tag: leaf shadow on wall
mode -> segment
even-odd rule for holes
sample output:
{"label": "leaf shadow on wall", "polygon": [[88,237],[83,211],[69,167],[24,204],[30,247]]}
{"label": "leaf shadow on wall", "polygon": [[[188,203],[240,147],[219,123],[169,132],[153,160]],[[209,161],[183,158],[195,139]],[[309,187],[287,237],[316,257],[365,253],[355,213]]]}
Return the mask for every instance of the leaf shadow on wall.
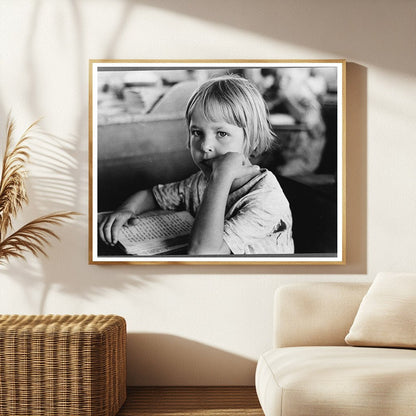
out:
{"label": "leaf shadow on wall", "polygon": [[[52,288],[73,296],[77,299],[90,299],[108,289],[121,290],[127,287],[144,287],[147,283],[146,277],[139,277],[135,272],[126,272],[126,267],[100,267],[100,273],[86,273],[88,246],[87,200],[85,196],[88,191],[88,104],[86,92],[88,88],[88,73],[85,63],[85,33],[82,22],[82,15],[79,3],[75,1],[68,1],[51,11],[65,17],[65,23],[75,28],[76,42],[76,54],[69,63],[73,66],[71,79],[64,82],[70,82],[77,97],[86,97],[80,102],[75,123],[75,133],[64,137],[42,131],[37,134],[36,141],[31,144],[31,159],[29,177],[27,182],[30,200],[29,206],[25,207],[22,217],[31,218],[48,212],[66,210],[81,211],[82,215],[70,222],[54,228],[61,241],[51,240],[51,246],[46,249],[49,258],[36,259],[29,254],[26,261],[13,261],[2,270],[15,281],[19,282],[25,298],[21,302],[27,305],[27,310],[37,310],[41,313],[55,313],[48,308],[47,301]],[[47,3],[36,1],[33,5],[30,17],[24,55],[27,80],[24,102],[35,120],[44,114],[41,97],[44,92],[42,73],[52,70],[47,67],[48,61],[39,60],[36,42],[42,30],[42,17],[51,9]],[[7,103],[0,102],[0,110],[4,121],[7,117]],[[120,34],[128,14],[128,6],[116,32]],[[104,55],[110,56],[117,42],[117,33],[113,38],[114,46],[108,45],[109,52]],[[16,314],[22,309],[16,304]],[[65,40],[57,36],[56,42]],[[32,289],[41,286],[41,291]],[[60,65],[58,60],[55,70]],[[48,121],[47,113],[44,122]],[[64,43],[61,50],[65,50]]]}
{"label": "leaf shadow on wall", "polygon": [[[50,239],[50,246],[45,249],[49,258],[41,257],[35,259],[29,252],[26,257],[26,261],[12,261],[4,268],[8,275],[21,284],[25,297],[24,301],[34,309],[38,309],[40,313],[55,313],[55,311],[46,311],[48,296],[52,288],[81,299],[90,299],[108,289],[122,290],[128,287],[142,287],[146,285],[146,279],[133,274],[116,272],[117,267],[102,268],[99,277],[85,273],[88,252],[87,217],[84,213],[77,217],[53,228],[61,240]],[[76,179],[76,172],[78,168],[76,141],[72,138],[63,138],[41,131],[37,131],[30,142],[31,154],[27,184],[29,196],[29,205],[23,209],[22,216],[25,221],[52,211],[74,210],[76,196],[80,191]],[[33,286],[42,286],[40,298],[33,290]],[[75,255],[81,249],[85,256]],[[116,313],[110,309],[109,313]]]}

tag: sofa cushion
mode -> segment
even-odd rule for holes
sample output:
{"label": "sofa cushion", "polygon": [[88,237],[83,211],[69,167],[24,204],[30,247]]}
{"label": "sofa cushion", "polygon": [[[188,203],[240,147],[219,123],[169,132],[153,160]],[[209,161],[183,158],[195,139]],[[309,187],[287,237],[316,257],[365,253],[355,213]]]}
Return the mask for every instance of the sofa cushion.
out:
{"label": "sofa cushion", "polygon": [[323,415],[332,416],[336,415],[385,416],[416,415],[416,350],[377,348],[354,348],[347,346],[323,347],[300,347],[278,348],[267,352],[259,358],[256,373],[256,388],[260,403],[266,416],[319,416]]}
{"label": "sofa cushion", "polygon": [[397,347],[410,348],[416,348],[416,274],[406,273],[380,273],[376,277],[362,301],[350,330],[345,339],[348,345],[361,346]]}
{"label": "sofa cushion", "polygon": [[308,346],[345,346],[345,336],[351,326],[363,296],[368,292],[369,284],[365,283],[340,283],[330,282],[312,283],[308,282],[281,286],[275,291],[274,306],[274,332],[273,347]]}

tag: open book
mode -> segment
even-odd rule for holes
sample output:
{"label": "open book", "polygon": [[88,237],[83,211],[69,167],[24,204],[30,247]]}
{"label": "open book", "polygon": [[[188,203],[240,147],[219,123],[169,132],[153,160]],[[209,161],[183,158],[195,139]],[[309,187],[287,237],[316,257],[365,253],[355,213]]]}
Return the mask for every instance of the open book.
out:
{"label": "open book", "polygon": [[186,211],[177,212],[173,211],[151,211],[137,216],[134,221],[134,225],[126,225],[120,230],[119,239],[119,244],[126,253],[132,255],[143,255],[172,254],[179,251],[183,251],[187,246],[189,237],[194,219],[191,214]]}

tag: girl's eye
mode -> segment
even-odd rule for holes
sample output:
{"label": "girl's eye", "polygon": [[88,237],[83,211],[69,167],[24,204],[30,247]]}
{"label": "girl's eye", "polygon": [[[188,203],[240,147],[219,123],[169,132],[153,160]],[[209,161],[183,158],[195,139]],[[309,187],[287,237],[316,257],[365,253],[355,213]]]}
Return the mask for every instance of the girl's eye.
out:
{"label": "girl's eye", "polygon": [[196,137],[200,137],[202,134],[200,130],[191,130],[191,134]]}
{"label": "girl's eye", "polygon": [[218,136],[222,138],[227,136],[228,134],[226,132],[220,131],[216,134],[218,134]]}

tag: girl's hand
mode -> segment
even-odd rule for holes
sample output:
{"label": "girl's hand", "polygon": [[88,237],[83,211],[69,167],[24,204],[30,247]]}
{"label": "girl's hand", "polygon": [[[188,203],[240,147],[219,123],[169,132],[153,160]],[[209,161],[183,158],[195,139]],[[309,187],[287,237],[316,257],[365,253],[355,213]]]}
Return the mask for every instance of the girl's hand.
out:
{"label": "girl's hand", "polygon": [[237,152],[229,152],[225,154],[214,159],[212,163],[212,173],[220,177],[224,178],[228,178],[232,181],[249,176],[253,176],[258,173],[259,169],[258,165],[252,165],[248,158],[242,154]]}
{"label": "girl's hand", "polygon": [[111,213],[111,214],[104,216],[104,217],[99,224],[99,236],[106,244],[111,245],[115,245],[118,241],[118,237],[120,229],[132,218],[135,217],[135,212],[128,210],[119,210]]}
{"label": "girl's hand", "polygon": [[135,216],[147,211],[153,210],[158,208],[157,203],[150,189],[146,189],[137,192],[131,196],[115,211],[103,217],[99,224],[99,233],[100,237],[106,244],[113,245],[117,244],[120,229],[130,220],[135,223]]}
{"label": "girl's hand", "polygon": [[209,254],[230,254],[230,250],[224,240],[224,221],[227,199],[231,191],[241,186],[254,176],[258,174],[259,170],[259,166],[253,166],[245,156],[237,152],[229,152],[225,154],[210,160],[211,174],[195,219],[190,238],[188,249],[188,253],[192,255]]}

